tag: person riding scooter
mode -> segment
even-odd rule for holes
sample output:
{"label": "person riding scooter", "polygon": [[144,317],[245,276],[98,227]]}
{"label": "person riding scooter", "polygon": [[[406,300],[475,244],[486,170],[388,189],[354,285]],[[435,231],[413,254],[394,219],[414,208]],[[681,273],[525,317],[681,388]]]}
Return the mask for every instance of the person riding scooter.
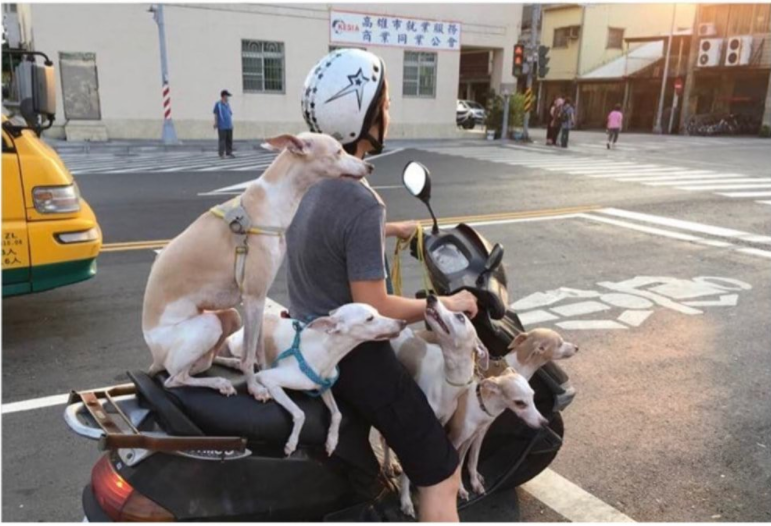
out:
{"label": "person riding scooter", "polygon": [[[369,304],[385,316],[416,322],[423,319],[427,301],[393,296],[386,291],[385,236],[409,238],[416,226],[414,222],[385,223],[385,203],[367,183],[345,179],[316,184],[306,194],[286,235],[289,303],[291,317],[300,320],[323,315],[347,303],[354,302]],[[419,514],[422,521],[458,521],[456,498],[460,480],[458,456],[420,389],[397,359],[389,342],[363,343],[339,363],[340,376],[333,389],[334,396],[349,403],[360,417],[378,430],[398,457],[405,472],[419,489]],[[329,134],[338,139],[348,152],[360,158],[381,152],[390,121],[389,110],[390,102],[384,62],[374,54],[357,49],[344,49],[331,52],[317,63],[304,81],[302,105],[303,115],[311,131]],[[477,312],[476,298],[468,291],[440,299],[451,310],[468,313],[473,317]]]}

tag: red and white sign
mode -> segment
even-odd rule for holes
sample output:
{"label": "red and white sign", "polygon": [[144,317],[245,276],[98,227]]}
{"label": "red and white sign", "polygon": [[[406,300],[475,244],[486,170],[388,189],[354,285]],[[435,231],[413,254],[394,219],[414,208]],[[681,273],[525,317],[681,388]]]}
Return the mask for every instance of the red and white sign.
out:
{"label": "red and white sign", "polygon": [[675,91],[679,93],[682,92],[683,86],[683,79],[679,77],[675,79],[674,83],[674,87]]}

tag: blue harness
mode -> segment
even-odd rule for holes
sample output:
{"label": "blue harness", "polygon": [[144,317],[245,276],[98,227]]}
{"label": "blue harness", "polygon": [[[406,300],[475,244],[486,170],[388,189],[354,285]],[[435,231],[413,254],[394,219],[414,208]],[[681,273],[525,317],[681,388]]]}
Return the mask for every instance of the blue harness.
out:
{"label": "blue harness", "polygon": [[325,379],[317,374],[304,358],[300,350],[300,344],[301,334],[305,327],[296,319],[293,323],[293,327],[295,331],[295,335],[293,343],[291,347],[280,354],[271,365],[271,368],[275,368],[281,360],[290,357],[294,357],[297,361],[300,369],[305,376],[315,384],[321,387],[316,390],[305,391],[307,394],[314,397],[319,397],[332,387],[339,377],[339,368],[335,366],[335,375],[331,378]]}

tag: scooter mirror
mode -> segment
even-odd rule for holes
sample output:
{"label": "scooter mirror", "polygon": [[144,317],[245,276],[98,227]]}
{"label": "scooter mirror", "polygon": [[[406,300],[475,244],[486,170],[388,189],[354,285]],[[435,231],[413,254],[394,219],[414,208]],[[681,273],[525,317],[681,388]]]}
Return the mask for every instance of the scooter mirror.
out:
{"label": "scooter mirror", "polygon": [[428,169],[420,163],[415,161],[411,161],[405,167],[403,173],[403,184],[412,195],[425,202],[430,199],[430,177]]}

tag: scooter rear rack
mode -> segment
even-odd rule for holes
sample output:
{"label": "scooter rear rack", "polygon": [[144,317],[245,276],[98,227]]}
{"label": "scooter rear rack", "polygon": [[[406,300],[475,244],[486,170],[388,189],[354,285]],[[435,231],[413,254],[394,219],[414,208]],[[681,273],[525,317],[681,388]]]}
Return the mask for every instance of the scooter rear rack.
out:
{"label": "scooter rear rack", "polygon": [[[160,436],[140,432],[115,401],[115,397],[137,394],[135,384],[129,383],[96,390],[74,391],[70,394],[68,405],[81,403],[104,433],[98,440],[101,450],[136,449],[163,452],[178,452],[204,450],[223,452],[245,452],[247,440],[242,437],[212,437],[208,436],[198,437]],[[117,415],[119,421],[114,420],[111,415]]]}

